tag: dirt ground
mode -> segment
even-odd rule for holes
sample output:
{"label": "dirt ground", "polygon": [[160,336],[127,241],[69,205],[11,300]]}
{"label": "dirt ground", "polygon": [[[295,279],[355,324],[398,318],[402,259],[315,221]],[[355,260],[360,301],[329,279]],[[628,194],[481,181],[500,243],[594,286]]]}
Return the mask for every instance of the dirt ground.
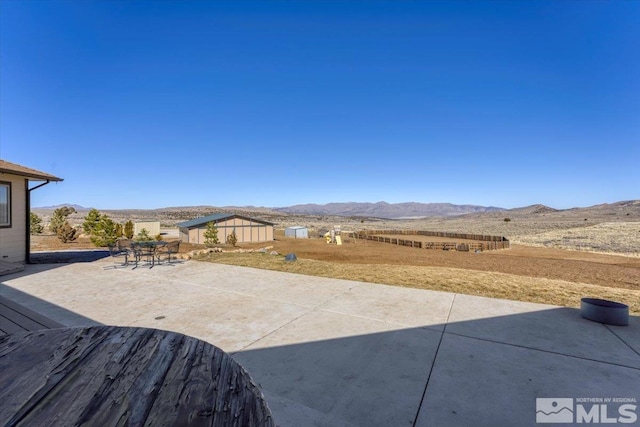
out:
{"label": "dirt ground", "polygon": [[392,234],[384,234],[374,234],[375,236],[396,239],[408,240],[420,242],[439,242],[464,243],[483,243],[479,240],[463,239],[459,238],[443,237],[434,236],[414,235]]}
{"label": "dirt ground", "polygon": [[[268,244],[281,254],[295,253],[298,258],[303,258],[340,263],[357,264],[375,264],[444,267],[512,274],[522,276],[548,278],[613,287],[640,290],[640,259],[628,257],[546,248],[515,245],[510,249],[478,253],[420,249],[364,240],[346,239],[344,245],[340,246],[325,243],[324,239],[294,239],[276,235],[276,241]],[[264,247],[265,243],[240,245],[246,248],[257,248]]]}
{"label": "dirt ground", "polygon": [[[281,254],[295,253],[298,258],[349,264],[375,264],[457,268],[476,271],[506,273],[521,276],[554,279],[625,289],[640,290],[640,258],[609,255],[549,248],[514,245],[509,250],[487,251],[479,253],[420,249],[364,240],[346,239],[342,246],[327,244],[322,238],[295,239],[284,237],[282,231],[276,231],[276,241],[248,244],[239,244],[238,248],[253,249],[269,247]],[[94,245],[86,238],[82,237],[71,243],[62,243],[54,236],[50,235],[32,236],[32,251],[94,249]],[[180,249],[181,254],[204,246],[182,243]]]}
{"label": "dirt ground", "polygon": [[[31,235],[31,252],[57,250],[72,250],[97,249],[88,237],[79,237],[75,242],[63,243],[53,234],[44,234],[40,235]],[[179,253],[185,253],[195,249],[202,248],[202,245],[195,245],[187,243],[181,243]],[[176,238],[167,238],[163,240],[169,241],[176,240]]]}

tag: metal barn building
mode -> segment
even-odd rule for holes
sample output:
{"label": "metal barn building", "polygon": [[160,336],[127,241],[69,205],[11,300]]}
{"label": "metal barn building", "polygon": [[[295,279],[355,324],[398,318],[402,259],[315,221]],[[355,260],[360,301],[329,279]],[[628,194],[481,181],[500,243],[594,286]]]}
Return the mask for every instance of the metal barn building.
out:
{"label": "metal barn building", "polygon": [[225,243],[228,236],[235,230],[237,239],[237,243],[245,243],[271,241],[274,239],[273,227],[273,223],[268,222],[231,213],[219,213],[176,224],[179,229],[179,234],[180,240],[187,243],[204,244],[205,240],[204,234],[210,221],[215,223],[218,232],[217,236],[220,243]]}
{"label": "metal barn building", "polygon": [[308,238],[308,230],[306,227],[298,226],[293,226],[285,228],[285,236],[287,237],[302,238]]}

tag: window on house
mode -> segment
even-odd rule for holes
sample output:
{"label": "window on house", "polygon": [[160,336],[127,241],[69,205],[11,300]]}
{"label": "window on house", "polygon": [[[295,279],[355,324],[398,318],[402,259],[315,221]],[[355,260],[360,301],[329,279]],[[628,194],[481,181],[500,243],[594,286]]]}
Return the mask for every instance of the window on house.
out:
{"label": "window on house", "polygon": [[11,227],[11,183],[7,182],[0,182],[0,227]]}

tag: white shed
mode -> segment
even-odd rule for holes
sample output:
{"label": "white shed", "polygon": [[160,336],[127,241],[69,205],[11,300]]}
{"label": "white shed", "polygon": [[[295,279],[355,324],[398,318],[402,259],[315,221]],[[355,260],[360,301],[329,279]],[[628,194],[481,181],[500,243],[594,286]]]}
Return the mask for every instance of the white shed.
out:
{"label": "white shed", "polygon": [[138,235],[144,228],[150,237],[154,238],[160,234],[160,221],[145,221],[143,222],[138,222],[134,223],[134,237]]}
{"label": "white shed", "polygon": [[289,227],[285,228],[285,236],[289,237],[300,238],[308,238],[308,230],[306,227],[298,226],[291,226],[293,227]]}

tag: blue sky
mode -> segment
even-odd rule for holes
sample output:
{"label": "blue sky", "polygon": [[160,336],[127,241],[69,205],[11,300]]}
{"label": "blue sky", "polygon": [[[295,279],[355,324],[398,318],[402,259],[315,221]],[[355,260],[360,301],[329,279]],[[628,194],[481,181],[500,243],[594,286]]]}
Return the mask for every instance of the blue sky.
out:
{"label": "blue sky", "polygon": [[634,1],[324,1],[215,2],[211,1],[4,1],[0,2],[0,158],[58,175],[65,180],[34,191],[33,206],[73,203],[100,208],[154,208],[185,205],[285,206],[299,203],[356,202],[444,202],[514,207],[538,203],[564,208],[640,198],[640,2]]}

